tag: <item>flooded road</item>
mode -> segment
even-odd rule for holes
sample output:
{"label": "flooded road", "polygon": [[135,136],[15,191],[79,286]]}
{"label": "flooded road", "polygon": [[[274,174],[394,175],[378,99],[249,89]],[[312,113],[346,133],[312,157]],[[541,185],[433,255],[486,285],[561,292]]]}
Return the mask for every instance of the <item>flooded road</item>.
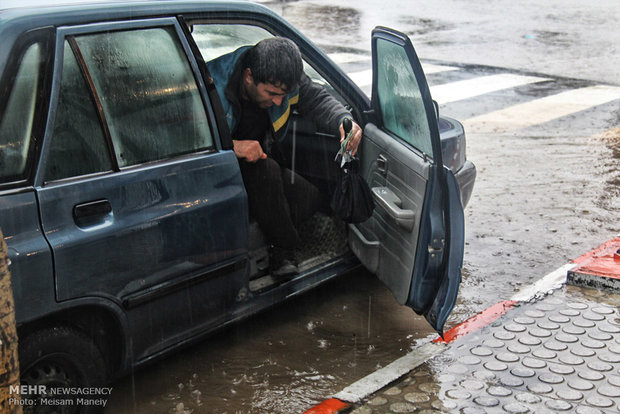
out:
{"label": "flooded road", "polygon": [[[456,68],[452,72],[427,75],[431,86],[499,73],[494,69],[476,65],[489,65],[518,70],[509,75],[522,75],[522,71],[544,73],[548,81],[441,104],[441,113],[462,120],[467,131],[468,156],[477,166],[478,174],[472,198],[465,212],[466,222],[465,260],[459,301],[447,325],[451,326],[501,300],[509,299],[516,291],[620,233],[620,100],[614,99],[534,124],[527,122],[533,115],[513,115],[522,125],[511,127],[494,121],[492,114],[567,91],[579,91],[598,83],[618,83],[619,32],[616,25],[620,8],[608,1],[589,5],[554,1],[546,12],[531,1],[513,5],[477,1],[405,2],[394,2],[384,8],[375,0],[356,2],[345,0],[337,3],[321,1],[268,4],[330,53],[368,53],[370,29],[379,22],[409,32],[421,58]],[[417,344],[435,336],[425,320],[397,304],[388,290],[368,273],[362,271],[337,279],[301,297],[235,325],[206,340],[115,383],[106,413],[299,413],[360,378],[400,357]],[[371,68],[367,59],[357,70]]]}
{"label": "flooded road", "polygon": [[403,355],[422,338],[432,336],[432,330],[424,319],[417,317],[411,309],[397,306],[390,292],[373,277],[364,272],[357,272],[331,282],[303,296],[227,329],[203,343],[185,350],[173,356],[115,384],[113,397],[105,411],[111,413],[263,413],[290,413],[301,412],[327,396],[340,390],[343,384],[351,383],[370,372],[389,363],[397,356]]}

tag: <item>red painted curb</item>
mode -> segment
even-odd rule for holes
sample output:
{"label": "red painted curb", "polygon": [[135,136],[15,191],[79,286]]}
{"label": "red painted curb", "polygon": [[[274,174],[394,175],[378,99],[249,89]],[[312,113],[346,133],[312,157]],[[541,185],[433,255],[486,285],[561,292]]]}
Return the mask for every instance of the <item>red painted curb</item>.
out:
{"label": "red painted curb", "polygon": [[579,266],[572,270],[573,273],[584,274],[615,279],[620,279],[620,238],[615,238],[605,243],[593,250],[572,261]]}
{"label": "red painted curb", "polygon": [[331,414],[338,413],[347,408],[351,407],[351,404],[349,404],[334,398],[324,401],[318,405],[304,412],[304,414]]}
{"label": "red painted curb", "polygon": [[445,333],[443,338],[439,337],[432,342],[436,343],[449,343],[460,337],[483,328],[496,320],[515,307],[518,302],[514,301],[502,301],[490,307],[468,319],[464,322],[454,327]]}

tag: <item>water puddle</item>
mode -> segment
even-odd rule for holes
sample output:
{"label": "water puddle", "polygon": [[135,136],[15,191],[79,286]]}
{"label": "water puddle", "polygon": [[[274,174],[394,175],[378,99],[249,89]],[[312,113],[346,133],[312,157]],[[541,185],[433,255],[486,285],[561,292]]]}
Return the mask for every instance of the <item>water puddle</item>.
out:
{"label": "water puddle", "polygon": [[256,316],[173,356],[116,383],[106,412],[118,414],[184,414],[205,412],[214,413],[252,413],[259,412],[282,413],[301,412],[411,350],[421,340],[435,336],[425,320],[415,315],[413,311],[397,304],[388,290],[372,276],[362,271],[336,280],[292,301]]}

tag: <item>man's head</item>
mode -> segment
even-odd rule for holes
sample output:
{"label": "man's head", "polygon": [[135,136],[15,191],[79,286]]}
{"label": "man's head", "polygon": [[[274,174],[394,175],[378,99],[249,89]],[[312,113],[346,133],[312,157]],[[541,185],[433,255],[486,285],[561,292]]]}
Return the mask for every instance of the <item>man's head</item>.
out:
{"label": "man's head", "polygon": [[242,63],[243,67],[242,82],[244,91],[248,98],[264,108],[274,105],[280,105],[284,96],[297,87],[303,72],[303,66],[301,54],[298,48],[291,40],[279,37],[265,39],[258,43],[245,54]]}

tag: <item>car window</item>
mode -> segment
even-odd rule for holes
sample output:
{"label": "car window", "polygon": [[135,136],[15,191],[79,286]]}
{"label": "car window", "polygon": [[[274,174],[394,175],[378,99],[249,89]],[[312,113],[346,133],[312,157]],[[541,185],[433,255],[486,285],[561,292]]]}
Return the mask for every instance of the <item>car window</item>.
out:
{"label": "car window", "polygon": [[62,76],[59,97],[50,150],[47,160],[44,180],[48,181],[103,171],[112,170],[112,164],[107,146],[105,137],[92,96],[69,43],[65,41]]}
{"label": "car window", "polygon": [[205,61],[209,61],[225,54],[232,52],[242,46],[253,45],[266,38],[273,37],[270,32],[260,27],[244,24],[213,24],[194,24],[192,27],[192,35]]}
{"label": "car window", "polygon": [[34,43],[25,51],[10,93],[6,98],[7,104],[0,123],[0,181],[4,181],[13,177],[23,175],[26,167],[35,112],[36,100],[39,84],[42,56],[42,46],[38,43]]}
{"label": "car window", "polygon": [[[264,39],[275,36],[265,29],[261,27],[244,24],[201,23],[192,25],[192,34],[197,45],[205,61],[209,61],[223,55],[234,51],[242,46],[253,45]],[[304,71],[312,81],[324,87],[331,93],[342,100],[324,77],[319,74],[306,60],[303,60]]]}
{"label": "car window", "polygon": [[118,165],[122,167],[213,148],[213,141],[204,105],[190,65],[175,32],[166,28],[149,28],[149,29],[108,32],[78,36],[75,40],[93,83],[104,114],[116,154]]}
{"label": "car window", "polygon": [[377,90],[381,114],[384,128],[406,141],[425,154],[432,156],[432,141],[426,111],[418,83],[408,58],[404,49],[396,44],[382,39],[377,39]]}

